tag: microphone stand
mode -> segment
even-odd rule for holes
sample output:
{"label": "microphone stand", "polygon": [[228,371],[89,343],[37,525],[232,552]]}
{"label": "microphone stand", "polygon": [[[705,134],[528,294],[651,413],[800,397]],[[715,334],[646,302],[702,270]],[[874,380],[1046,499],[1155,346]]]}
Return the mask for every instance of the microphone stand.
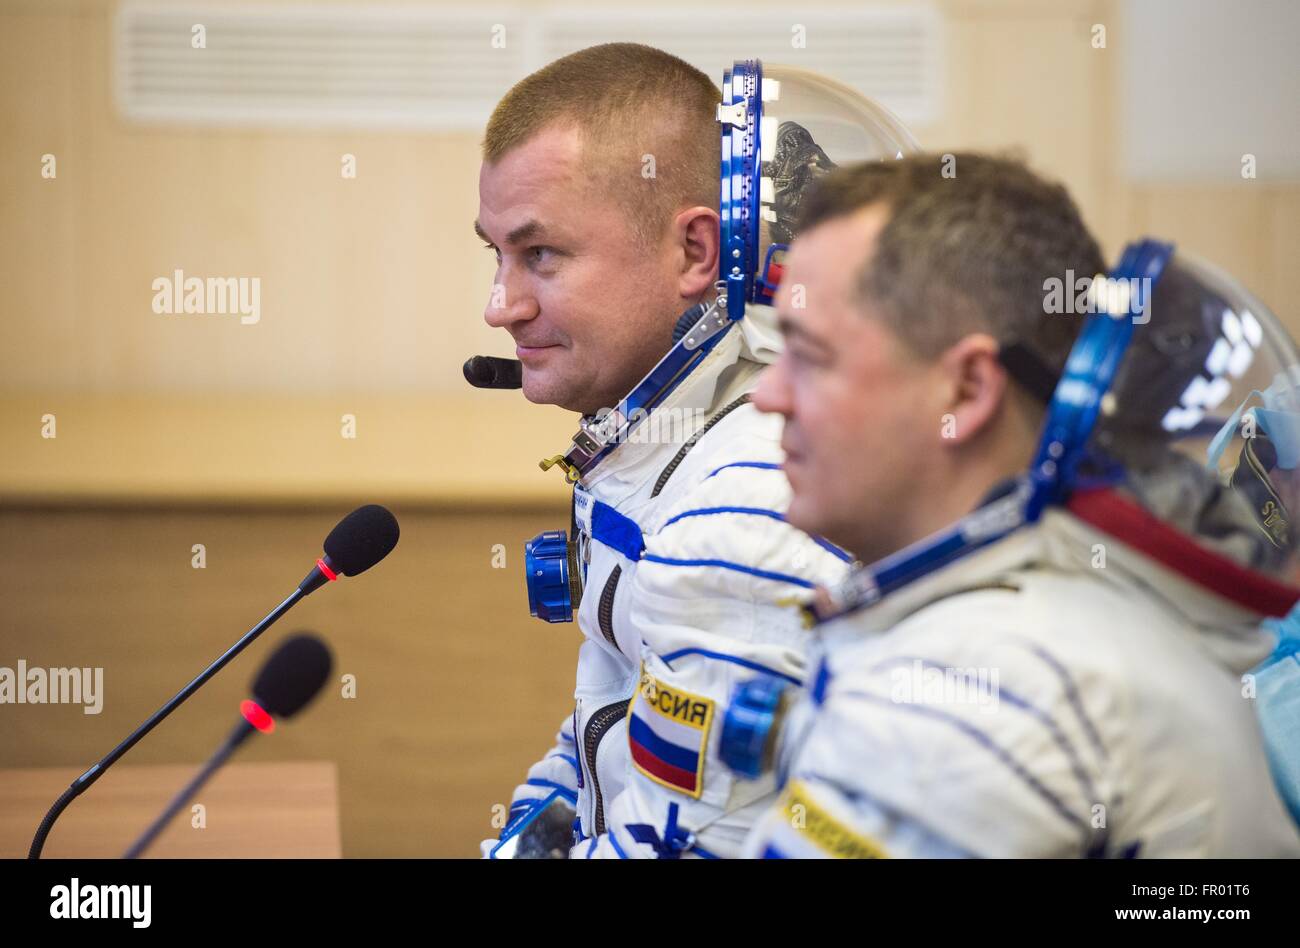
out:
{"label": "microphone stand", "polygon": [[127,859],[137,859],[162,831],[175,815],[190,800],[212,775],[256,729],[245,720],[241,719],[226,741],[200,770],[172,800],[167,807],[132,845],[122,858]]}
{"label": "microphone stand", "polygon": [[55,821],[71,802],[102,776],[104,772],[205,683],[239,654],[263,632],[309,592],[324,582],[323,576],[315,586],[310,585],[313,579],[320,571],[318,566],[296,590],[228,650],[174,696],[105,757],[73,781],[48,811],[37,830],[29,851],[28,859],[39,859],[46,839]]}

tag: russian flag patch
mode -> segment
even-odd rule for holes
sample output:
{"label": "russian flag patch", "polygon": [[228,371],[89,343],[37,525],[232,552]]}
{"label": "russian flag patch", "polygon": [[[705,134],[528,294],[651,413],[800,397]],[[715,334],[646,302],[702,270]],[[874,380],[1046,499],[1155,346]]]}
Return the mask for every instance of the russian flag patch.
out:
{"label": "russian flag patch", "polygon": [[644,670],[643,665],[640,682],[629,712],[629,742],[632,761],[639,771],[659,784],[698,799],[703,791],[703,771],[709,731],[714,717],[715,701],[666,686]]}

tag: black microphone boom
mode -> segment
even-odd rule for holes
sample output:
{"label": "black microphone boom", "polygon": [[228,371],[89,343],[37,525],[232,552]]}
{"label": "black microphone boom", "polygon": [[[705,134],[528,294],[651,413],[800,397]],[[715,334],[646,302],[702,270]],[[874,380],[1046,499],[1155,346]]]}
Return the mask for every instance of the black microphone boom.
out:
{"label": "black microphone boom", "polygon": [[54,803],[38,827],[29,851],[29,859],[39,859],[46,838],[55,821],[71,802],[102,776],[105,771],[300,600],[328,581],[336,580],[339,575],[356,575],[368,569],[388,554],[396,545],[399,534],[397,521],[387,509],[377,505],[365,505],[341,520],[325,541],[326,552],[296,590],[230,648],[153,714],[112,751],[75,780]]}
{"label": "black microphone boom", "polygon": [[519,360],[478,355],[472,357],[464,363],[463,370],[466,380],[472,385],[479,388],[504,389],[522,389],[522,364]]}
{"label": "black microphone boom", "polygon": [[174,817],[242,743],[260,728],[253,723],[259,710],[273,717],[289,718],[297,713],[319,693],[330,676],[332,658],[328,648],[321,639],[309,633],[300,633],[284,641],[264,664],[255,679],[251,689],[255,699],[252,719],[245,713],[222,745],[127,851],[122,858],[138,858],[166,827]]}

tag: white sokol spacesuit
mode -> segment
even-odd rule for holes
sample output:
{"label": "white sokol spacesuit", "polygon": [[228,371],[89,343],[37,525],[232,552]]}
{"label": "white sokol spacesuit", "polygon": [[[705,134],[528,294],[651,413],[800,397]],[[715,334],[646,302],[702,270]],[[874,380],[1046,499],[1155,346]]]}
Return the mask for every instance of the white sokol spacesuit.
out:
{"label": "white sokol spacesuit", "polygon": [[733,856],[754,815],[744,803],[770,794],[772,787],[737,781],[715,759],[718,712],[736,682],[762,671],[801,682],[808,636],[792,603],[815,582],[835,581],[846,572],[848,555],[793,528],[783,521],[790,489],[781,469],[780,420],[757,412],[747,401],[760,369],[775,357],[777,341],[768,306],[751,306],[743,320],[651,417],[701,420],[667,443],[624,443],[578,489],[634,521],[643,534],[644,553],[637,559],[588,535],[578,520],[590,556],[577,621],[585,637],[579,652],[574,715],[562,724],[555,749],[529,771],[528,782],[515,791],[514,805],[562,787],[573,792],[583,837],[572,856],[657,855],[655,849],[628,836],[627,824],[646,824],[663,833],[670,802],[680,804],[679,824],[688,831],[712,823],[698,835],[700,853]]}
{"label": "white sokol spacesuit", "polygon": [[[881,596],[865,566],[819,627],[810,683],[786,714],[774,755],[783,794],[745,843],[744,855],[764,857],[1048,857],[1299,856],[1300,838],[1270,775],[1248,673],[1274,646],[1259,620],[1293,608],[1296,574],[1288,510],[1294,505],[1300,422],[1294,398],[1260,421],[1259,437],[1236,431],[1241,409],[1225,422],[1210,415],[1276,378],[1272,391],[1296,390],[1294,350],[1259,303],[1229,290],[1222,275],[1197,263],[1172,270],[1165,296],[1181,294],[1184,310],[1160,309],[1162,283],[1157,285],[1150,334],[1135,336],[1134,349],[1147,348],[1113,389],[1118,398],[1097,439],[1129,466],[1123,482],[1071,491],[1033,521],[937,570],[927,570]],[[1198,431],[1237,435],[1223,465],[1224,446],[1197,454]],[[981,508],[992,516],[1015,509],[1016,495],[1001,494]]]}
{"label": "white sokol spacesuit", "polygon": [[[851,556],[792,527],[783,519],[790,495],[782,464],[780,418],[759,413],[747,402],[761,369],[776,359],[781,342],[770,301],[804,188],[815,177],[846,161],[891,160],[916,144],[893,116],[851,89],[807,71],[746,61],[725,72],[719,116],[723,162],[719,302],[692,331],[684,315],[674,348],[609,417],[623,420],[666,363],[698,345],[700,325],[728,326],[664,398],[654,395],[645,421],[608,451],[594,451],[581,432],[564,464],[575,484],[573,530],[579,541],[569,571],[580,570],[582,591],[576,617],[582,633],[572,718],[561,723],[555,745],[515,791],[502,843],[484,842],[484,854],[497,853],[557,796],[578,811],[571,857],[734,857],[754,820],[775,797],[772,781],[738,781],[716,756],[721,712],[736,683],[762,674],[793,684],[803,681],[809,635],[796,606],[802,593],[845,576]],[[587,434],[602,423],[587,419]]]}
{"label": "white sokol spacesuit", "polygon": [[1049,509],[1041,521],[874,606],[823,627],[825,672],[787,721],[788,777],[780,807],[766,814],[748,845],[748,855],[978,856],[985,857],[1145,856],[1300,856],[1300,839],[1274,788],[1241,676],[1268,654],[1273,644],[1258,627],[1259,613],[1208,590],[1065,510]]}

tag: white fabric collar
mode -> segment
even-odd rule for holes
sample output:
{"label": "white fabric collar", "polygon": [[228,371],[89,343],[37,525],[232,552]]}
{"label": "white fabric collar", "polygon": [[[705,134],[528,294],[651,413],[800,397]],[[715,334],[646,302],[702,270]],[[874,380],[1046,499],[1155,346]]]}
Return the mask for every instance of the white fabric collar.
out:
{"label": "white fabric collar", "polygon": [[[1022,528],[1002,540],[842,618],[829,621],[819,628],[828,648],[871,633],[885,633],[931,602],[988,584],[1018,571],[1043,568],[1094,575],[1099,581],[1121,583],[1131,595],[1159,598],[1162,607],[1181,617],[1181,626],[1217,661],[1240,675],[1262,661],[1274,646],[1271,636],[1260,627],[1260,615],[1221,597],[1060,508],[1048,508],[1038,523]],[[1106,569],[1093,568],[1093,557],[1099,544],[1105,549]]]}
{"label": "white fabric collar", "polygon": [[635,437],[620,445],[579,483],[604,502],[613,504],[635,493],[650,478],[656,476],[678,451],[684,442],[719,410],[752,388],[759,371],[776,359],[782,349],[773,307],[751,303],[738,327],[733,327],[695,370],[642,422],[643,426],[657,425],[662,438],[638,441]]}

